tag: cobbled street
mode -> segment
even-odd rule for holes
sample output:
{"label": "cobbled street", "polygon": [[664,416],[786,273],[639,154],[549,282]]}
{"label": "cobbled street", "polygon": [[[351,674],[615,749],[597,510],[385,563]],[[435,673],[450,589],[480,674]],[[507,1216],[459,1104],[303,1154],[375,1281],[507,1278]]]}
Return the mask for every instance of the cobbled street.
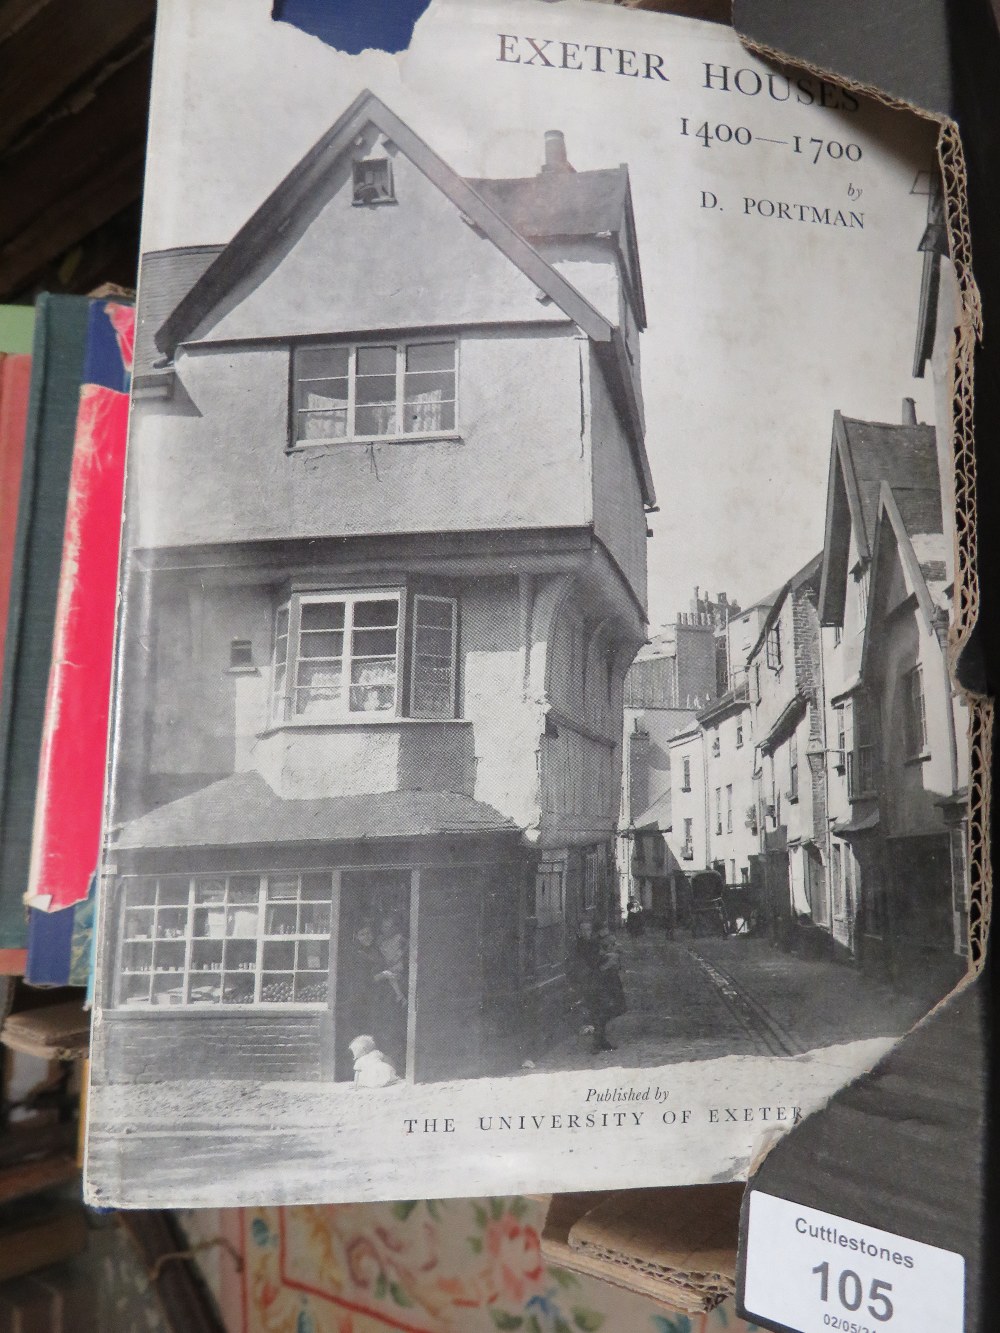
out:
{"label": "cobbled street", "polygon": [[[664,932],[651,929],[637,939],[621,934],[621,971],[629,1010],[609,1025],[609,1037],[617,1049],[593,1054],[589,1037],[579,1030],[532,1059],[537,1070],[654,1066],[734,1055],[794,1056],[815,1048],[859,1039],[900,1036],[933,1007],[938,995],[902,995],[845,964],[801,958],[772,946],[769,940],[736,935],[725,938],[668,938]],[[580,1027],[585,1022],[577,1008]]]}

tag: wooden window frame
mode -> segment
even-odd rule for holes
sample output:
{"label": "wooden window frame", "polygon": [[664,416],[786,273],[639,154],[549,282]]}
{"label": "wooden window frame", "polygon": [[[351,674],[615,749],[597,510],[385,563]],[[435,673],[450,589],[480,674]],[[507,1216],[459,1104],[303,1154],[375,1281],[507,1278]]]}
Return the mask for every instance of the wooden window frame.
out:
{"label": "wooden window frame", "polygon": [[[534,914],[538,927],[550,926],[565,920],[566,910],[566,883],[568,858],[566,852],[541,856],[536,869],[534,891],[535,897]],[[539,890],[557,884],[557,904],[553,906],[551,897],[545,900],[544,905]]]}
{"label": "wooden window frame", "polygon": [[928,753],[928,743],[926,713],[926,696],[924,690],[922,666],[918,663],[904,674],[904,706],[903,710],[906,752],[907,759],[918,759],[926,757]]}
{"label": "wooden window frame", "polygon": [[[406,634],[407,606],[406,588],[357,588],[349,590],[295,591],[276,609],[273,635],[270,725],[318,725],[403,716],[403,651]],[[317,717],[296,713],[294,705],[297,688],[296,679],[298,666],[303,659],[300,652],[301,612],[304,605],[344,603],[343,652],[341,658],[341,696],[338,706]],[[395,602],[397,608],[393,707],[389,709],[350,709],[351,666],[355,659],[353,644],[355,605],[368,601]],[[286,643],[283,665],[279,657],[279,643],[283,637]],[[286,633],[278,633],[282,616],[287,616]],[[278,687],[279,673],[283,668],[283,688]]]}
{"label": "wooden window frame", "polygon": [[[448,720],[457,717],[459,614],[459,603],[456,597],[435,594],[415,593],[411,599],[411,627],[409,633],[410,648],[409,715],[416,718]],[[420,627],[420,608],[423,603],[433,603],[450,606],[451,613],[450,699],[448,712],[442,714],[417,709],[414,703],[416,696],[418,659],[417,638]]]}
{"label": "wooden window frame", "polygon": [[[458,438],[460,415],[460,339],[428,333],[422,336],[396,340],[364,339],[346,342],[337,340],[296,342],[292,344],[289,360],[289,395],[288,450],[292,452],[302,449],[335,445],[388,442],[401,443]],[[407,431],[404,427],[406,356],[408,348],[445,343],[453,348],[453,399],[453,419],[452,425],[429,431]],[[301,379],[296,367],[297,360],[303,353],[335,348],[348,350],[347,391],[345,434],[309,438],[299,435],[298,422],[301,414],[329,412],[330,408],[303,408],[299,406],[298,392]],[[394,429],[383,433],[360,433],[355,430],[357,415],[357,363],[359,350],[394,348],[395,356],[395,396]],[[335,376],[320,376],[319,379],[340,378]]]}
{"label": "wooden window frame", "polygon": [[[339,871],[320,868],[313,870],[226,871],[158,875],[127,875],[119,878],[120,925],[115,976],[115,1009],[124,1013],[207,1014],[271,1011],[280,1013],[325,1010],[329,1004],[330,956],[334,940],[339,884]],[[327,950],[325,967],[311,968],[299,966],[300,948],[320,942]],[[200,911],[222,913],[222,934],[196,934],[196,914]],[[241,908],[257,916],[254,934],[230,933],[230,914]],[[265,997],[267,977],[290,977],[292,996],[288,1001]],[[292,946],[292,968],[265,966],[268,945]],[[269,908],[291,909],[295,917],[294,930],[269,929]],[[182,994],[178,1003],[159,1004],[155,996],[172,992],[156,989],[157,978],[177,980]],[[226,989],[236,977],[253,977],[251,998],[226,1000]],[[308,908],[328,908],[325,928],[317,931],[302,928]],[[146,1001],[124,996],[128,979],[149,975]],[[195,999],[191,996],[198,979],[218,980],[217,999]],[[304,882],[309,875],[328,881],[327,896],[305,897]],[[136,915],[149,917],[150,935],[126,935],[126,921]],[[311,986],[322,987],[322,997],[297,998],[299,977],[312,977]],[[295,881],[294,897],[270,897],[272,881]],[[178,888],[186,882],[182,901],[168,902],[161,899],[167,882]],[[217,943],[219,964],[198,962],[197,952]],[[152,886],[152,904],[129,902],[129,890],[143,888],[148,892]],[[138,946],[149,946],[149,967],[124,965],[138,957]],[[249,894],[256,879],[256,901],[232,897],[238,880],[248,881],[239,887]],[[161,912],[172,914],[173,925],[158,932]],[[213,901],[198,897],[211,887],[223,896]],[[158,945],[161,963],[166,957],[181,961],[157,967]],[[232,960],[242,953],[238,967]]]}

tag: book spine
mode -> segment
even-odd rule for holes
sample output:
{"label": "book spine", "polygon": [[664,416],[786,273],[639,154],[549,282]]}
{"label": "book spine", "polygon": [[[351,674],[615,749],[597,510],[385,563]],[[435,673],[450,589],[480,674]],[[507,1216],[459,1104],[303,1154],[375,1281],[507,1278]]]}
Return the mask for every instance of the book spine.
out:
{"label": "book spine", "polygon": [[94,302],[88,336],[86,382],[82,385],[68,495],[54,637],[41,750],[27,901],[32,907],[50,911],[66,908],[85,900],[98,862],[106,759],[124,478],[134,309],[122,302]]}
{"label": "book spine", "polygon": [[27,355],[7,355],[0,358],[0,673],[2,669],[12,577],[17,513],[22,474],[31,372],[31,357]]}

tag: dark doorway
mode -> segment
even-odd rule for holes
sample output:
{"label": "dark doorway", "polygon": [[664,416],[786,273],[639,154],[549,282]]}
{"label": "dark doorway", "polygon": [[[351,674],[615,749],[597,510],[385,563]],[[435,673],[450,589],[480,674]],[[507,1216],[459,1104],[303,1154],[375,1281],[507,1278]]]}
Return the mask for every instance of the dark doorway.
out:
{"label": "dark doorway", "polygon": [[354,1078],[350,1044],[357,1036],[370,1035],[401,1078],[406,1075],[409,1020],[410,918],[411,870],[386,868],[343,871],[341,877],[334,1012],[335,1054],[335,1078],[342,1081]]}

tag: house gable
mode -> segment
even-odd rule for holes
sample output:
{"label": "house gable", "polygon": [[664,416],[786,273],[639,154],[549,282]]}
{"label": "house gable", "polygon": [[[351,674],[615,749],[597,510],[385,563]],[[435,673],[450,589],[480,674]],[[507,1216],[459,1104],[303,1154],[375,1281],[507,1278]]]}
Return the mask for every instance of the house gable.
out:
{"label": "house gable", "polygon": [[[509,281],[517,271],[535,303],[518,317],[570,319],[596,341],[609,342],[613,327],[461,178],[374,95],[365,91],[261,205],[180,302],[155,336],[158,348],[170,357],[178,343],[209,332],[215,337],[281,336],[283,331],[274,327],[270,304],[276,295],[269,281],[338,200],[365,220],[363,251],[351,247],[350,225],[341,214],[332,230],[320,229],[320,267],[311,269],[312,288],[305,288],[306,308],[317,304],[316,273],[330,272],[330,289],[338,306],[350,306],[341,286],[345,279],[369,277],[378,281],[378,270],[367,274],[358,254],[376,259],[379,246],[371,241],[372,214],[388,216],[375,230],[387,239],[394,231],[410,242],[402,247],[396,281],[404,280],[400,325],[415,322],[413,295],[420,289],[412,276],[404,281],[405,265],[421,255],[420,239],[427,239],[443,264],[462,271],[463,286],[491,251],[506,261],[499,269]],[[411,178],[406,162],[449,203],[459,225],[486,243],[474,248],[476,259],[471,268],[449,251],[447,237],[434,229],[442,215],[425,220],[417,209],[400,219],[396,204],[372,204],[354,208],[350,181],[353,161],[374,155],[389,153],[394,173]],[[267,328],[242,328],[250,320],[226,320],[264,279],[269,300],[262,306],[272,318]],[[388,326],[392,308],[386,311],[383,291],[372,306],[381,310],[381,326]],[[473,322],[489,321],[493,316],[473,300]],[[553,304],[554,311],[535,298],[538,294]],[[357,314],[351,327],[364,327]]]}
{"label": "house gable", "polygon": [[[656,503],[645,446],[641,390],[625,344],[625,335],[542,256],[465,180],[460,177],[373,94],[364,92],[285,179],[208,266],[155,334],[156,347],[169,359],[181,344],[236,344],[364,333],[375,337],[434,328],[563,327],[569,335],[579,330],[590,339],[627,432],[629,451],[645,505]],[[390,165],[393,198],[366,203],[354,199],[354,162],[383,157]]]}
{"label": "house gable", "polygon": [[[912,598],[914,611],[927,635],[935,634],[938,617],[925,573],[896,496],[885,482],[881,488],[872,562],[872,576],[870,598],[871,612],[865,637],[861,668],[862,680],[870,674],[875,641],[885,620]],[[943,558],[943,540],[939,531],[931,530],[921,536],[942,538],[938,544]],[[940,529],[940,520],[935,526],[932,519],[916,526]],[[926,567],[933,573],[935,563],[925,559]],[[903,498],[912,504],[912,495]]]}
{"label": "house gable", "polygon": [[852,544],[858,560],[867,567],[872,557],[881,485],[887,481],[893,490],[919,492],[940,486],[934,427],[915,422],[912,400],[904,400],[904,420],[901,424],[863,421],[834,414],[827,499],[826,523],[819,602],[820,624],[843,627],[845,599]]}

